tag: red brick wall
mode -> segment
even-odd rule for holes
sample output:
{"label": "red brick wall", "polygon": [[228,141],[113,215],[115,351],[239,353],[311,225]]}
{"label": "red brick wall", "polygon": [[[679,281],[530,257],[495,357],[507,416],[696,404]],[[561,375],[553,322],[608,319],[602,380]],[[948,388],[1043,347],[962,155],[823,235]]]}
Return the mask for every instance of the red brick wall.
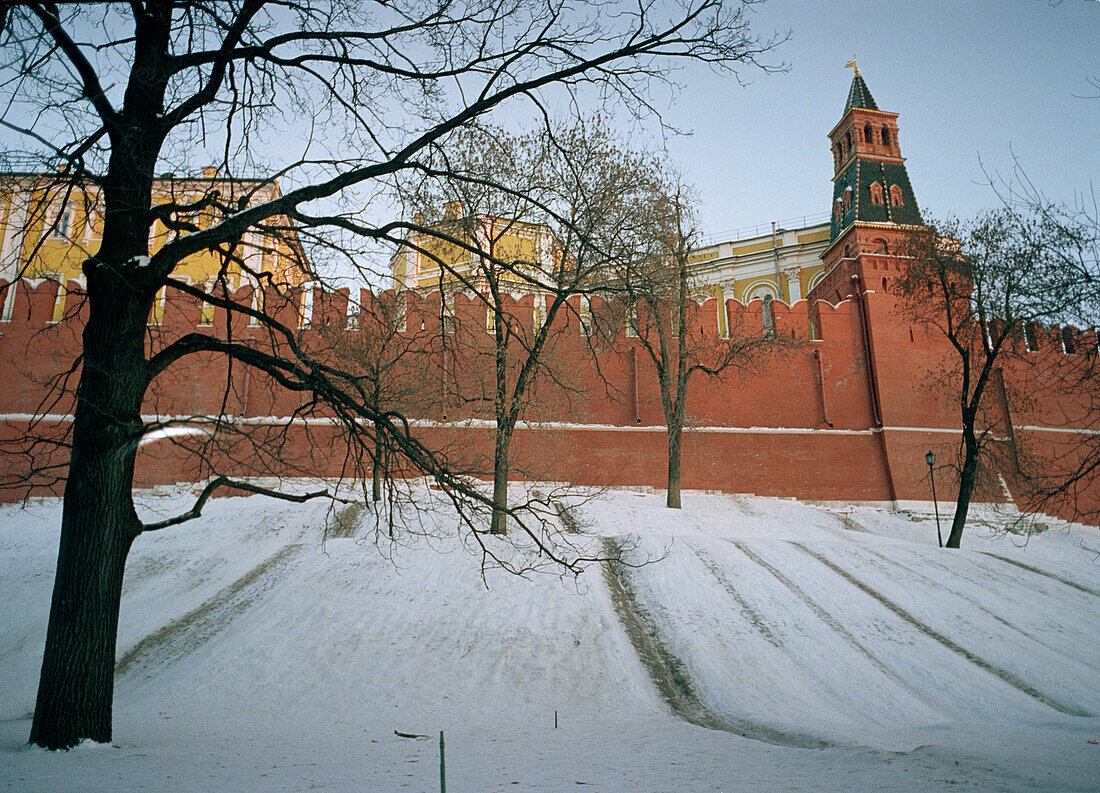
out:
{"label": "red brick wall", "polygon": [[[932,447],[944,465],[955,460],[959,441],[957,410],[942,377],[947,359],[942,342],[900,318],[877,273],[868,275],[866,303],[874,379],[869,368],[858,301],[818,302],[812,312],[818,340],[809,340],[811,312],[806,303],[773,303],[776,332],[790,343],[719,379],[696,378],[691,385],[682,479],[684,488],[844,501],[930,500],[924,453]],[[540,378],[523,413],[534,425],[517,428],[511,451],[519,477],[595,485],[665,485],[665,435],[657,380],[647,356],[635,340],[622,335],[592,350],[573,310],[558,316],[548,354],[558,379]],[[409,294],[403,343],[409,348],[391,375],[394,405],[422,419],[415,432],[431,447],[450,450],[457,466],[484,476],[491,470],[491,428],[481,421],[471,428],[437,423],[492,418],[492,338],[486,331],[484,306],[460,296],[454,303],[456,333],[440,335],[439,293],[424,297]],[[29,414],[67,415],[72,396],[49,389],[72,365],[80,347],[80,296],[68,295],[68,321],[50,324],[57,285],[20,283],[11,322],[0,323],[0,363],[8,380],[0,395],[0,439],[26,445]],[[251,438],[203,463],[172,444],[156,443],[139,455],[135,484],[142,486],[203,478],[216,469],[242,475],[264,473],[275,463],[287,474],[312,473],[334,476],[347,472],[346,448],[334,428],[322,422],[283,428],[277,421],[250,424]],[[169,368],[151,387],[143,412],[164,416],[225,414],[246,419],[289,416],[305,404],[306,396],[273,387],[270,381],[216,357],[197,355]],[[1006,438],[1014,426],[1039,464],[1063,453],[1067,437],[1020,427],[1080,427],[1096,419],[1076,393],[1060,393],[1044,401],[1027,398],[1076,361],[1052,341],[1031,359],[1011,362],[986,402],[991,419]],[[724,310],[735,335],[761,332],[761,303],[720,305],[712,298],[692,312],[686,328],[693,337],[718,343],[718,311]],[[300,341],[308,349],[323,350],[335,332],[353,340],[368,334],[366,316],[357,330],[344,330],[347,292],[316,298],[311,329],[301,332]],[[196,327],[202,309],[197,300],[173,295],[165,307],[163,325],[149,328],[151,352]],[[221,312],[207,332],[265,344],[260,330],[239,319],[229,329]],[[267,303],[289,327],[297,327],[296,307],[268,294]],[[63,477],[64,451],[38,444],[39,460],[52,459]],[[507,308],[530,324],[534,297],[526,296]],[[1,463],[11,473],[26,465],[26,457],[5,453]],[[37,426],[34,436],[65,431],[61,419]],[[883,428],[875,425],[871,393],[876,383]],[[942,471],[940,498],[950,499],[950,472]],[[1086,488],[1085,501],[1100,509],[1096,486]],[[18,498],[25,490],[0,490],[0,500]],[[59,482],[42,481],[40,491],[58,492]],[[592,314],[603,317],[611,308],[595,301]],[[982,493],[984,498],[1003,498],[999,485]],[[637,407],[631,349],[637,362]],[[369,305],[374,298],[364,291],[360,300]],[[236,299],[252,300],[244,289]]]}

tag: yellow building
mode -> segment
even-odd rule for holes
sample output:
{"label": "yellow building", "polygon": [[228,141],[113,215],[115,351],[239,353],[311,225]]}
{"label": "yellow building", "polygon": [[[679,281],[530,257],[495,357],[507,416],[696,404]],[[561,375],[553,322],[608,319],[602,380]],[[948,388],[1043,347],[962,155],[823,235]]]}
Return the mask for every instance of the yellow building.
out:
{"label": "yellow building", "polygon": [[[546,225],[479,214],[465,215],[456,201],[448,204],[442,220],[429,227],[433,233],[411,231],[391,261],[395,289],[425,292],[439,289],[448,294],[463,290],[483,291],[491,274],[518,293],[538,291],[538,284],[544,284],[555,269],[555,248],[551,231]],[[418,216],[416,225],[423,225],[423,218]],[[503,270],[499,265],[500,261],[508,265]]]}
{"label": "yellow building", "polygon": [[[19,277],[34,281],[53,280],[61,283],[53,318],[58,321],[64,312],[67,281],[85,282],[81,266],[98,248],[102,236],[103,208],[99,189],[91,185],[73,186],[63,175],[39,174],[0,174],[0,280],[10,283]],[[245,266],[215,251],[200,251],[181,262],[171,275],[173,279],[210,288],[220,273],[230,290],[257,281],[249,272],[270,273],[277,284],[297,284],[307,280],[303,258],[292,232],[272,236],[251,230],[240,241],[234,253]],[[279,197],[279,184],[265,181],[220,178],[215,168],[204,168],[202,177],[177,177],[167,174],[153,182],[153,204],[193,204],[216,193],[221,205],[236,207],[242,201],[254,205]],[[159,219],[150,228],[149,253],[156,253],[173,235],[187,232],[170,230]],[[208,228],[218,218],[215,210],[209,207],[185,218],[201,228]],[[10,318],[17,287],[6,289],[2,311],[3,321]],[[150,316],[150,325],[162,320],[163,291]],[[289,223],[275,221],[273,225],[289,229]],[[212,312],[206,309],[203,318],[205,322]]]}
{"label": "yellow building", "polygon": [[744,302],[769,297],[791,303],[803,298],[824,275],[821,253],[829,246],[830,224],[828,216],[805,218],[739,230],[728,235],[729,239],[713,242],[698,248],[689,259],[694,288],[699,292],[724,299],[734,298]]}
{"label": "yellow building", "polygon": [[[712,296],[722,299],[734,298],[744,302],[769,296],[790,303],[802,299],[824,275],[821,254],[829,244],[830,226],[827,214],[817,218],[805,217],[782,223],[741,229],[697,248],[689,258],[693,290],[697,299]],[[479,290],[485,286],[477,271],[482,264],[476,252],[423,233],[412,233],[391,261],[395,289],[425,292],[441,288],[447,294],[464,288],[464,282]],[[549,273],[554,249],[552,233],[543,225],[483,217],[461,218],[457,206],[449,206],[443,221],[432,228],[460,240],[478,239],[472,246],[507,261],[540,263],[530,269]],[[514,283],[516,292],[537,291],[532,283],[508,272],[501,279]]]}

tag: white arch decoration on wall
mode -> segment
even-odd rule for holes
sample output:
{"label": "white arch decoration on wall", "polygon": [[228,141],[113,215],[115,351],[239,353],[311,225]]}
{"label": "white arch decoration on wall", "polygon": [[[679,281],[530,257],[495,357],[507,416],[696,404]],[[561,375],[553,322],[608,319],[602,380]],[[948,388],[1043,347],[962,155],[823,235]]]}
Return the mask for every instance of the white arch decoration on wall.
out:
{"label": "white arch decoration on wall", "polygon": [[769,295],[774,299],[779,299],[780,295],[774,282],[766,279],[762,279],[751,283],[746,287],[744,292],[745,298],[744,302],[747,303],[755,299],[763,299],[765,293]]}
{"label": "white arch decoration on wall", "polygon": [[825,270],[823,269],[812,277],[808,283],[807,294],[815,288],[824,278],[826,274]]}

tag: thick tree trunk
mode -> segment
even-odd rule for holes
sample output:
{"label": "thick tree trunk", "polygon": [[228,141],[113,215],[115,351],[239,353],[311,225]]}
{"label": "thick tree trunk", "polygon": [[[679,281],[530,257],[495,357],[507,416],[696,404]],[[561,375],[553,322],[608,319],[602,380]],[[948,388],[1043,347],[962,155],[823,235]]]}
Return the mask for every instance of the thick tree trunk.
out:
{"label": "thick tree trunk", "polygon": [[90,316],[84,331],[85,356],[77,396],[69,473],[65,490],[59,556],[30,742],[52,749],[68,748],[86,739],[105,743],[111,739],[114,662],[123,572],[128,551],[141,526],[133,507],[131,490],[136,449],[142,428],[140,408],[145,385],[143,347],[146,318],[152,300],[125,289],[109,290],[113,295],[90,289]]}
{"label": "thick tree trunk", "polygon": [[494,460],[493,504],[490,531],[494,534],[506,534],[507,528],[508,478],[509,470],[508,453],[509,449],[510,433],[502,430],[498,427]]}
{"label": "thick tree trunk", "polygon": [[946,544],[947,548],[959,548],[961,544],[961,539],[965,525],[969,506],[976,482],[978,465],[978,448],[971,449],[968,443],[960,478],[960,482],[955,511],[950,533]]}
{"label": "thick tree trunk", "polygon": [[670,508],[681,508],[681,476],[682,424],[670,421],[667,432],[668,459],[667,496],[666,505]]}
{"label": "thick tree trunk", "polygon": [[30,742],[49,749],[67,749],[87,739],[103,743],[112,740],[113,681],[118,620],[124,565],[131,542],[132,519],[116,506],[108,506],[95,494],[75,494],[75,490],[95,490],[93,480],[102,480],[98,474],[70,476],[49,622]]}
{"label": "thick tree trunk", "polygon": [[[386,450],[382,438],[382,431],[380,427],[376,427],[375,438],[375,452],[372,463],[372,502],[380,502],[382,498],[382,470],[384,466],[384,457]],[[374,402],[377,406],[378,401]]]}

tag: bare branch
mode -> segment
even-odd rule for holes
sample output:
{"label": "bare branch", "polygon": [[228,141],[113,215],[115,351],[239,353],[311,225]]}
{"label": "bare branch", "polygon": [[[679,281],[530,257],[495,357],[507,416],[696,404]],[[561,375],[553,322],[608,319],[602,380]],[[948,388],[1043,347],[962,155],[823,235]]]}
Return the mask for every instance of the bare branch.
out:
{"label": "bare branch", "polygon": [[146,533],[178,525],[200,517],[203,507],[216,490],[223,488],[233,489],[249,493],[269,496],[281,500],[297,503],[303,503],[309,500],[325,497],[344,503],[351,503],[327,489],[301,494],[294,494],[263,487],[248,482],[230,479],[224,476],[219,476],[206,485],[191,508],[187,511],[171,518],[148,524],[143,524],[138,533]]}

